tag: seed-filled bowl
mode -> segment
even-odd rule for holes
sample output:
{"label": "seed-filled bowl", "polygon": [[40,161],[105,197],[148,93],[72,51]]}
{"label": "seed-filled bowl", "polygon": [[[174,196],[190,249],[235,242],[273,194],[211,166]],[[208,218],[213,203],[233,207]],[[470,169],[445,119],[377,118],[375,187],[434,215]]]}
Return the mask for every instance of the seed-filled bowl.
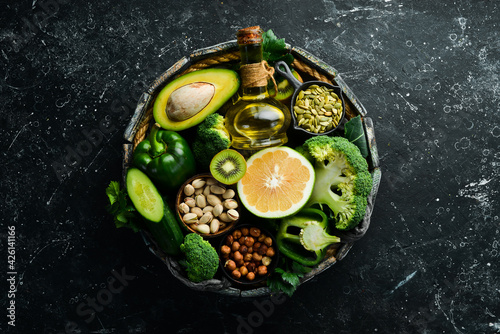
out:
{"label": "seed-filled bowl", "polygon": [[273,273],[278,263],[278,250],[274,236],[266,230],[254,225],[244,224],[236,228],[225,236],[220,243],[218,250],[221,269],[227,278],[233,282],[242,285],[253,285],[264,281]]}
{"label": "seed-filled bowl", "polygon": [[326,135],[335,131],[343,122],[345,115],[345,106],[341,88],[321,81],[309,81],[302,83],[295,78],[287,64],[282,61],[275,63],[275,70],[292,84],[295,90],[292,96],[291,103],[291,113],[294,125],[294,129],[305,132],[310,135]]}
{"label": "seed-filled bowl", "polygon": [[196,175],[186,181],[179,189],[176,200],[176,211],[185,228],[191,232],[197,233],[206,238],[211,238],[219,236],[232,228],[238,222],[240,213],[239,209],[240,205],[235,186],[223,184],[214,179],[210,173]]}

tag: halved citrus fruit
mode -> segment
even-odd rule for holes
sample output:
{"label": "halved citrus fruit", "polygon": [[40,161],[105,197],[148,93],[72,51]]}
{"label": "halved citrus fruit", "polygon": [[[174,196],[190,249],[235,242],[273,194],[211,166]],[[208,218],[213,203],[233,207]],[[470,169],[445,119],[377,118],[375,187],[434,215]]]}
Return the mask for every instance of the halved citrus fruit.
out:
{"label": "halved citrus fruit", "polygon": [[312,192],[315,180],[315,173],[312,165],[306,158],[296,151],[288,147],[281,146],[264,149],[251,156],[247,161],[247,171],[237,185],[238,194],[242,203],[249,211],[257,216],[267,218],[279,218],[291,215],[299,211],[307,202]]}

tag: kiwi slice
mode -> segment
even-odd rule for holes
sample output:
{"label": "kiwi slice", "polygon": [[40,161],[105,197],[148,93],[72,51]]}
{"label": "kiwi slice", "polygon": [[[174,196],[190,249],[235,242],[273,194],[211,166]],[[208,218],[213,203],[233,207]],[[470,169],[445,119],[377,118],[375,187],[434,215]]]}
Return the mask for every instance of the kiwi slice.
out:
{"label": "kiwi slice", "polygon": [[[294,90],[293,86],[289,82],[289,81],[280,76],[276,77],[278,91],[274,97],[275,98],[280,101],[285,101],[290,98],[294,94]],[[273,96],[275,92],[273,81],[269,81],[268,86],[269,96]],[[291,71],[295,78],[301,82],[304,82],[298,72],[291,68]]]}
{"label": "kiwi slice", "polygon": [[240,153],[235,150],[231,149],[225,149],[216,154],[213,158],[210,164],[210,171],[213,177],[220,182],[228,185],[233,184],[239,181],[244,175],[247,167],[246,162],[244,158]]}

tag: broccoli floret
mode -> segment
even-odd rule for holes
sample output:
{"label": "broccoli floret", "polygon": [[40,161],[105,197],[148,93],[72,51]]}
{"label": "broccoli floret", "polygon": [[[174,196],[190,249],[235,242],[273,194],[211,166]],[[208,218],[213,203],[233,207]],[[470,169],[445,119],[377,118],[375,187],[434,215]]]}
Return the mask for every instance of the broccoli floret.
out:
{"label": "broccoli floret", "polygon": [[221,151],[230,147],[231,143],[230,136],[225,127],[224,122],[224,118],[221,114],[213,113],[205,118],[203,122],[199,124],[196,130],[196,135],[193,142],[192,149],[195,158],[198,164],[201,169],[208,170],[211,161],[214,156]]}
{"label": "broccoli floret", "polygon": [[342,137],[331,137],[323,135],[310,138],[302,145],[303,151],[314,159],[314,164],[316,176],[313,192],[307,204],[308,208],[317,204],[321,209],[325,204],[333,211],[336,221],[335,225],[337,229],[346,230],[353,228],[362,220],[366,212],[367,198],[371,191],[372,185],[372,179],[366,160],[362,157],[358,147]]}
{"label": "broccoli floret", "polygon": [[218,255],[214,247],[209,242],[205,240],[199,235],[195,233],[190,233],[185,236],[184,243],[180,245],[180,249],[185,255],[185,260],[179,262],[186,268],[188,279],[196,283],[213,278],[218,268],[219,260]]}

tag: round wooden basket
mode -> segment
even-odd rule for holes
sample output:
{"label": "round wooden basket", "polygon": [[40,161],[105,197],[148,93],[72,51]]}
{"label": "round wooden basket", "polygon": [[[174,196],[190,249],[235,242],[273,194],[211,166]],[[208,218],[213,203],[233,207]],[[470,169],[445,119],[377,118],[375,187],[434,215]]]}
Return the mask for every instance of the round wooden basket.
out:
{"label": "round wooden basket", "polygon": [[[334,84],[343,90],[347,120],[358,115],[361,116],[367,140],[369,152],[368,162],[370,172],[373,178],[373,188],[368,200],[368,204],[366,214],[362,222],[354,229],[338,236],[345,242],[338,246],[330,248],[324,260],[300,280],[303,284],[344,258],[355,242],[364,236],[369,227],[376,196],[380,182],[381,174],[372,118],[367,117],[366,110],[333,67],[325,63],[303,49],[291,46],[287,44],[287,48],[294,57],[293,68],[306,80],[318,80]],[[154,122],[152,109],[156,96],[168,82],[183,74],[190,72],[212,67],[225,67],[239,63],[239,52],[236,40],[194,51],[191,55],[183,57],[157,78],[141,96],[131,120],[126,129],[124,135],[126,142],[123,146],[123,179],[132,161],[133,150],[147,135]],[[223,275],[218,275],[213,279],[199,283],[194,283],[188,280],[177,260],[165,254],[157,247],[155,242],[147,232],[143,232],[142,237],[152,253],[165,263],[172,274],[190,288],[201,291],[211,291],[227,295],[246,297],[254,297],[268,295],[272,292],[266,285],[262,285],[243,289],[235,286]]]}

